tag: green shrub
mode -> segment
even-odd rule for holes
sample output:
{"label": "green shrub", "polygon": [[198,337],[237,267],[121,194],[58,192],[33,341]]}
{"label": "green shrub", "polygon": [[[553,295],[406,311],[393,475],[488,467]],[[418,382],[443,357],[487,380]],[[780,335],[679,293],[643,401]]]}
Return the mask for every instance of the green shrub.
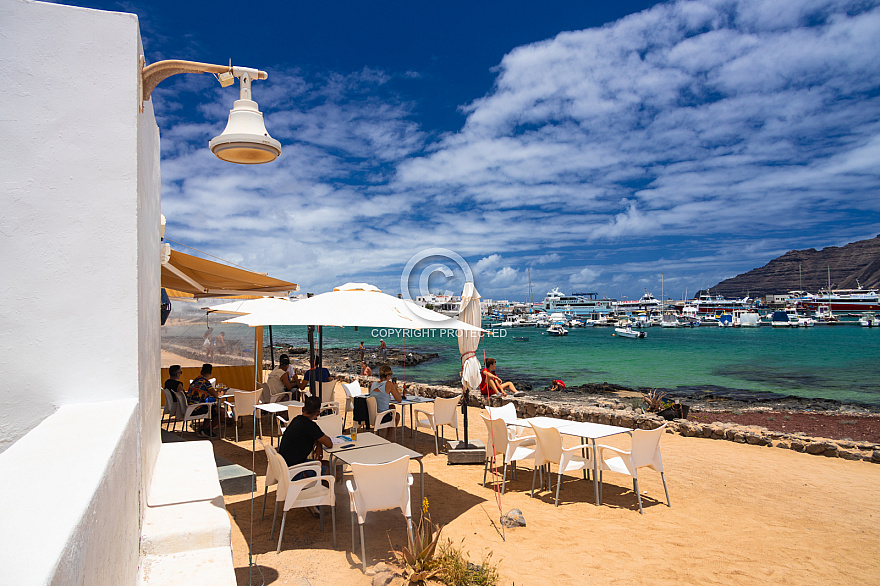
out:
{"label": "green shrub", "polygon": [[493,586],[497,584],[499,579],[496,565],[491,562],[492,552],[484,556],[480,564],[475,564],[469,561],[467,554],[463,550],[463,541],[459,546],[455,546],[450,539],[440,546],[435,558],[436,566],[439,570],[435,577],[449,586]]}

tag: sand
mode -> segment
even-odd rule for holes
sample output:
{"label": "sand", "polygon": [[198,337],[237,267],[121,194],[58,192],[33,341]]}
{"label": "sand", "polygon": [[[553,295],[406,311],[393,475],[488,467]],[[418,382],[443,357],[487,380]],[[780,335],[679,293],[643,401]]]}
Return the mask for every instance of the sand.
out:
{"label": "sand", "polygon": [[[498,563],[502,584],[880,584],[880,562],[875,554],[880,535],[876,497],[880,479],[880,465],[822,457],[778,449],[666,434],[661,443],[672,505],[667,509],[660,475],[646,469],[641,480],[645,513],[640,515],[629,478],[606,473],[603,506],[593,505],[593,484],[576,475],[565,476],[559,508],[553,506],[553,494],[544,491],[529,499],[532,471],[521,467],[516,481],[509,481],[500,505],[505,512],[515,507],[523,511],[527,527],[506,530],[506,541],[500,533],[499,509],[493,488],[481,486],[483,466],[448,466],[445,454],[435,456],[429,436],[420,433],[418,450],[425,454],[425,488],[434,521],[444,524],[443,536],[464,544],[475,562],[488,551]],[[266,520],[260,521],[266,460],[257,443],[257,494],[253,527],[253,553],[267,583],[369,585],[372,578],[361,573],[359,553],[352,555],[350,510],[346,492],[341,486],[337,493],[337,549],[333,548],[329,514],[324,533],[319,532],[319,522],[301,508],[290,511],[280,554],[276,554],[277,538],[269,540],[275,489],[270,489]],[[368,564],[391,561],[389,541],[399,547],[406,539],[404,520],[399,512],[371,513],[365,528]],[[226,496],[226,505],[233,522],[233,553],[239,584],[248,584],[248,540],[250,533],[250,494]],[[217,454],[251,469],[250,423],[245,423],[238,445],[230,440],[213,442]],[[469,409],[472,437],[487,439],[477,408]],[[627,448],[627,437],[605,443]],[[418,500],[418,479],[411,495]]]}

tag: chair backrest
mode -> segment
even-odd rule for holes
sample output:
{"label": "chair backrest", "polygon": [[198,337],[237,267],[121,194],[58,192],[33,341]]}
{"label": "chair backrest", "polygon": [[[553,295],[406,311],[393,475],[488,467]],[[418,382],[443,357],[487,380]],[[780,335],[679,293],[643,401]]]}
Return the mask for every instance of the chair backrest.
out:
{"label": "chair backrest", "polygon": [[351,468],[357,490],[355,497],[359,504],[358,508],[359,512],[375,511],[391,509],[399,507],[407,513],[406,507],[409,501],[409,485],[408,480],[409,456],[405,456],[397,460],[382,464],[366,464],[352,463]]}
{"label": "chair backrest", "polygon": [[508,438],[508,434],[506,424],[503,419],[493,419],[481,414],[481,416],[487,429],[488,434],[487,449],[491,449],[494,444],[494,450],[493,454],[505,454],[507,450]]}
{"label": "chair backrest", "polygon": [[320,417],[318,417],[315,421],[326,435],[332,438],[342,434],[343,420],[342,416],[337,413],[336,414]]}
{"label": "chair backrest", "polygon": [[266,445],[259,439],[257,440],[264,449],[267,459],[267,469],[265,477],[265,486],[267,487],[276,484],[278,481],[278,475],[276,469],[276,464],[274,457],[277,453],[271,445]]}
{"label": "chair backrest", "polygon": [[502,419],[505,423],[510,424],[516,421],[517,417],[516,409],[514,403],[508,403],[499,407],[485,406],[490,418],[495,419]]}
{"label": "chair backrest", "polygon": [[332,380],[328,382],[322,382],[321,387],[320,394],[322,402],[333,401],[334,392],[337,382],[336,380]]}
{"label": "chair backrest", "polygon": [[368,409],[369,417],[369,424],[371,427],[375,426],[375,423],[377,415],[377,405],[376,398],[371,396],[367,396],[366,401]]}
{"label": "chair backrest", "polygon": [[654,464],[657,460],[660,441],[667,425],[665,423],[658,428],[653,430],[647,430],[635,429],[632,433],[632,438],[631,457],[633,465],[637,468]]}
{"label": "chair backrest", "polygon": [[450,398],[435,398],[434,419],[436,425],[445,424],[450,424],[452,427],[457,428],[457,407],[460,401],[461,395],[457,395]]}
{"label": "chair backrest", "polygon": [[[321,404],[320,411],[321,415],[335,414],[339,413],[340,409],[339,403],[335,401],[330,402],[325,402]],[[332,413],[327,413],[328,410]]]}
{"label": "chair backrest", "polygon": [[288,422],[292,421],[296,417],[302,414],[303,408],[302,406],[292,405],[288,405]]}
{"label": "chair backrest", "polygon": [[363,391],[359,381],[355,380],[350,383],[341,383],[341,386],[347,397],[351,398],[362,395]]}
{"label": "chair backrest", "polygon": [[182,418],[185,416],[187,404],[187,400],[185,395],[183,391],[172,391],[177,400],[175,401],[175,405],[178,417]]}
{"label": "chair backrest", "polygon": [[562,456],[562,442],[560,432],[555,428],[546,428],[532,425],[536,438],[535,466],[539,466],[548,463],[559,463]]}
{"label": "chair backrest", "polygon": [[245,391],[237,389],[232,389],[235,402],[235,411],[236,417],[249,416],[253,414],[257,400],[257,391]]}
{"label": "chair backrest", "polygon": [[177,402],[172,393],[168,388],[162,387],[165,403],[163,410],[164,413],[169,413],[176,416],[177,411],[176,402]]}

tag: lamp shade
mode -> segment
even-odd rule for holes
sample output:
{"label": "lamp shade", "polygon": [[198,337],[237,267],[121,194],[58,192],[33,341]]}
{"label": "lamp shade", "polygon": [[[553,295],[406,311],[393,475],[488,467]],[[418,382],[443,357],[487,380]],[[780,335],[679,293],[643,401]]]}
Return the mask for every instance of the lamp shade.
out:
{"label": "lamp shade", "polygon": [[234,106],[230,113],[227,125],[222,134],[209,141],[209,148],[220,159],[229,162],[241,164],[258,164],[272,162],[281,154],[281,147],[280,142],[272,138],[266,130],[262,115],[255,100],[241,99],[234,102]]}

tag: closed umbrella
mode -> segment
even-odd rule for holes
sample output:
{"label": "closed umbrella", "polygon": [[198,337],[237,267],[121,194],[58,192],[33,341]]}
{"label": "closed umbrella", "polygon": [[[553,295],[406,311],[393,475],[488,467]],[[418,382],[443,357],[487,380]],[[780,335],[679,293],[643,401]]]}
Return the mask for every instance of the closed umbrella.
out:
{"label": "closed umbrella", "polygon": [[[469,392],[478,390],[481,380],[481,372],[480,363],[476,356],[476,351],[479,346],[481,332],[472,330],[458,330],[458,342],[462,365],[461,383],[464,391],[462,405],[464,440],[461,449],[471,449],[468,438],[468,423],[467,408]],[[466,282],[463,289],[459,316],[460,322],[477,327],[481,326],[481,319],[480,296],[472,282]]]}

